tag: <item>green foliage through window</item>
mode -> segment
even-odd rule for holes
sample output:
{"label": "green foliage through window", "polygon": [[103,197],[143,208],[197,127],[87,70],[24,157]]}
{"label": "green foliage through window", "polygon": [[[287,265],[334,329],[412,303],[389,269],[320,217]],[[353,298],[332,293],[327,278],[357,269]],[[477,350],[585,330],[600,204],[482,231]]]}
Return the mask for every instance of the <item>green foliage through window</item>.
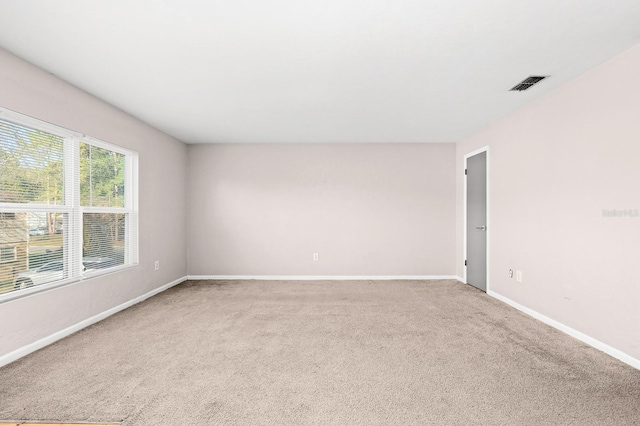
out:
{"label": "green foliage through window", "polygon": [[7,203],[34,203],[52,205],[64,205],[63,148],[64,139],[59,136],[0,119],[0,202]]}
{"label": "green foliage through window", "polygon": [[118,153],[80,142],[80,186],[81,206],[104,207],[124,207],[124,186],[125,156]]}

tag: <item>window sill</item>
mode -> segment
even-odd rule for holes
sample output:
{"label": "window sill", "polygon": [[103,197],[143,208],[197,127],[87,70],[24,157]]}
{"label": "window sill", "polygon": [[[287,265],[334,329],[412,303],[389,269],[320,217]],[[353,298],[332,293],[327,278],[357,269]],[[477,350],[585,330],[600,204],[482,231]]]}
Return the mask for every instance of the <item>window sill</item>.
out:
{"label": "window sill", "polygon": [[21,290],[14,290],[4,294],[0,294],[0,304],[7,302],[12,301],[44,292],[66,286],[79,283],[96,278],[118,273],[123,271],[138,267],[139,263],[135,263],[131,264],[118,266],[100,271],[94,271],[85,273],[80,277],[61,280]]}

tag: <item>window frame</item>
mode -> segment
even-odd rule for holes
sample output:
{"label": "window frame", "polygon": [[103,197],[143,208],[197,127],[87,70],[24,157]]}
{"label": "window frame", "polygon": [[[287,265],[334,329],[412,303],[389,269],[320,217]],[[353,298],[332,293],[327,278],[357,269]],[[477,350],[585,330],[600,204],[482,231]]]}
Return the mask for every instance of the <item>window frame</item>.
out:
{"label": "window frame", "polygon": [[[13,290],[0,295],[0,303],[104,275],[139,266],[138,197],[138,153],[128,149],[4,108],[0,106],[0,118],[63,138],[63,180],[64,202],[59,205],[53,205],[38,203],[0,203],[0,213],[61,213],[63,217],[64,279],[19,290]],[[124,207],[92,207],[82,206],[80,202],[80,143],[87,144],[124,155],[125,159],[124,182]],[[124,264],[109,268],[84,271],[83,264],[83,217],[85,213],[116,213],[125,215],[125,231]]]}

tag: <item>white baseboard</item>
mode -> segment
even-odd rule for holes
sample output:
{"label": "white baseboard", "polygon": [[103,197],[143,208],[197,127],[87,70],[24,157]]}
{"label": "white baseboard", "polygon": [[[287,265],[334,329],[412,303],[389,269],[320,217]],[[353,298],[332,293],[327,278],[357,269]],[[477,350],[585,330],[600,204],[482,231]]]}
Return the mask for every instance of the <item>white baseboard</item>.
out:
{"label": "white baseboard", "polygon": [[545,323],[611,356],[635,368],[640,370],[640,360],[637,359],[623,352],[572,328],[522,305],[504,296],[492,291],[488,291],[487,294]]}
{"label": "white baseboard", "polygon": [[134,305],[187,280],[187,277],[182,277],[178,279],[131,300],[110,309],[94,316],[86,319],[64,329],[11,352],[0,357],[0,367],[8,364],[16,360],[72,334],[98,322],[114,314]]}
{"label": "white baseboard", "polygon": [[322,280],[434,280],[459,279],[455,276],[451,275],[415,275],[417,276],[405,275],[373,276],[350,276],[319,275],[315,276],[311,275],[300,275],[302,276],[288,275],[277,276],[275,275],[189,275],[188,280],[278,280],[299,281]]}
{"label": "white baseboard", "polygon": [[455,280],[456,279],[461,282],[465,284],[466,284],[466,280],[462,277],[458,276],[455,276]]}

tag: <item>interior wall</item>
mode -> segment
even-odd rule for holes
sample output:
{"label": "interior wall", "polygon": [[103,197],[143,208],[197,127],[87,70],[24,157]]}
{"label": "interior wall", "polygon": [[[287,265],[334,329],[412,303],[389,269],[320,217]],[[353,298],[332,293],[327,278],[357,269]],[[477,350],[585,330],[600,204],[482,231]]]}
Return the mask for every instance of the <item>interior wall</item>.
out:
{"label": "interior wall", "polygon": [[[242,145],[189,145],[188,196],[188,249],[189,275],[357,276],[422,275],[454,275],[455,268],[455,144],[320,144],[314,145],[280,144]],[[319,253],[319,261],[313,261],[313,253]]]}
{"label": "interior wall", "polygon": [[[158,131],[136,119],[3,50],[0,50],[0,106],[136,151],[139,155],[139,266],[0,304],[0,357],[169,283],[186,276],[186,226],[184,189],[186,184],[186,145]],[[154,260],[160,260],[160,271],[154,271]]]}
{"label": "interior wall", "polygon": [[[484,146],[490,146],[490,289],[520,304],[600,341],[636,359],[640,358],[640,218],[637,213],[640,208],[640,78],[640,44],[465,141],[457,145],[457,275],[464,275],[463,210],[464,155]],[[523,281],[519,283],[508,275],[509,269],[523,271]],[[610,217],[603,215],[603,210],[620,212],[628,216]]]}

